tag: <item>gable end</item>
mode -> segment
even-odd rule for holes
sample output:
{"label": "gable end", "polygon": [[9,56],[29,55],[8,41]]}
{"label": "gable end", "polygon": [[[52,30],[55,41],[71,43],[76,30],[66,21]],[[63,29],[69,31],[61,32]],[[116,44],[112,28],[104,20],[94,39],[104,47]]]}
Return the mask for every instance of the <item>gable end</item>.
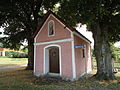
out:
{"label": "gable end", "polygon": [[[71,27],[64,22],[61,18],[51,11],[49,10],[44,17],[43,23],[41,24],[33,35],[33,37],[35,40],[36,43],[36,39],[40,33],[47,22],[51,16],[57,21],[65,28],[72,34],[72,33],[78,36],[82,39],[88,42],[89,43],[91,43],[91,41],[84,36],[74,28],[72,27]],[[49,35],[48,34],[48,36],[49,36]]]}
{"label": "gable end", "polygon": [[39,34],[46,23],[50,17],[51,16],[54,18],[62,25],[69,31],[72,32],[73,29],[74,31],[74,28],[71,28],[66,25],[64,21],[51,11],[48,11],[48,12],[45,16],[42,24],[41,24],[33,35],[34,38],[36,38]]}

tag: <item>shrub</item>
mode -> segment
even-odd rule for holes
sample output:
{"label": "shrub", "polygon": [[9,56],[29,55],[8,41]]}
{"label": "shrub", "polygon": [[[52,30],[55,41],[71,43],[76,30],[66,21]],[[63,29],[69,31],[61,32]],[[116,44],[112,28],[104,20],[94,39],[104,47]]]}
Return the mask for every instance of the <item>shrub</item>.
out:
{"label": "shrub", "polygon": [[24,53],[11,51],[7,51],[6,53],[5,51],[5,55],[9,57],[16,58],[27,58],[28,56],[28,55]]}

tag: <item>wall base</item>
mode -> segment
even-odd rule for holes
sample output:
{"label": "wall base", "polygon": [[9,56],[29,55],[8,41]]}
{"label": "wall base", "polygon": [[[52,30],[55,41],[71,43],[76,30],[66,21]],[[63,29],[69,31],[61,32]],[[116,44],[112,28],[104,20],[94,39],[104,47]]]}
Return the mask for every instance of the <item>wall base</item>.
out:
{"label": "wall base", "polygon": [[44,74],[39,72],[35,72],[34,75],[35,76],[37,77],[44,76]]}
{"label": "wall base", "polygon": [[69,81],[74,81],[79,80],[79,78],[91,72],[90,70],[89,72],[85,73],[80,74],[82,75],[77,76],[77,78],[70,78],[58,75],[53,74],[49,73],[51,74],[44,74],[39,72],[35,72],[34,75],[37,77],[45,76],[46,78],[46,76],[49,77],[58,77],[62,79],[62,80]]}

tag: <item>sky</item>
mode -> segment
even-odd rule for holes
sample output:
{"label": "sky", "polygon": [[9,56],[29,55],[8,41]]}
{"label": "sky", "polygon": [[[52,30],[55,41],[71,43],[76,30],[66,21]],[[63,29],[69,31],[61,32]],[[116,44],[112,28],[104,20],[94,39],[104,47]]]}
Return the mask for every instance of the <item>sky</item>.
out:
{"label": "sky", "polygon": [[77,30],[83,35],[87,38],[92,42],[91,45],[93,49],[94,43],[94,41],[92,37],[92,32],[88,31],[87,32],[86,25],[82,25],[81,28],[79,23],[76,29]]}
{"label": "sky", "polygon": [[120,48],[120,42],[117,42],[114,44],[115,46]]}
{"label": "sky", "polygon": [[[3,28],[0,28],[0,32],[3,32]],[[0,37],[4,35],[2,34],[0,34]]]}
{"label": "sky", "polygon": [[[80,23],[76,29],[83,35],[87,38],[92,42],[91,45],[93,49],[94,45],[94,41],[92,36],[92,32],[88,31],[87,32],[86,25],[82,25],[82,27],[80,27]],[[117,42],[113,45],[120,48],[120,42]]]}

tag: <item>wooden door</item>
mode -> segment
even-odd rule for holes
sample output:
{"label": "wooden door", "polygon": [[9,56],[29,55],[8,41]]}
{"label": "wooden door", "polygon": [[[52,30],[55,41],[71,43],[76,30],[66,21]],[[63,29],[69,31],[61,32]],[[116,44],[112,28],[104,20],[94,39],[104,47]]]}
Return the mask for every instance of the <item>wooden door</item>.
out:
{"label": "wooden door", "polygon": [[59,73],[59,48],[57,47],[51,47],[49,50],[49,72],[52,73]]}

